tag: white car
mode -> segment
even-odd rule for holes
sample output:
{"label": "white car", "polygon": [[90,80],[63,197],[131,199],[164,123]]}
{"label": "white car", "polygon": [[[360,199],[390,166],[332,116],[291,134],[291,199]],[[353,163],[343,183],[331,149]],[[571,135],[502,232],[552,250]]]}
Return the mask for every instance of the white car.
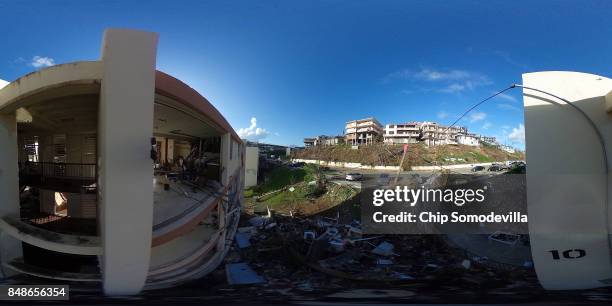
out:
{"label": "white car", "polygon": [[348,181],[358,181],[362,179],[363,177],[363,175],[359,173],[347,173],[345,179]]}

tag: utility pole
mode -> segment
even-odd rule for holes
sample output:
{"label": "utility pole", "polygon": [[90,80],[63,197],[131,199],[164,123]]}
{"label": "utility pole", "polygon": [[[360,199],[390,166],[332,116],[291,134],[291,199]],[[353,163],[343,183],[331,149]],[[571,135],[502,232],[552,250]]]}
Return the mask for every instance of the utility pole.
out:
{"label": "utility pole", "polygon": [[400,161],[399,167],[394,181],[394,185],[395,183],[396,185],[399,178],[400,173],[402,169],[404,160],[408,150],[408,144],[404,144],[403,147],[403,152],[402,157]]}

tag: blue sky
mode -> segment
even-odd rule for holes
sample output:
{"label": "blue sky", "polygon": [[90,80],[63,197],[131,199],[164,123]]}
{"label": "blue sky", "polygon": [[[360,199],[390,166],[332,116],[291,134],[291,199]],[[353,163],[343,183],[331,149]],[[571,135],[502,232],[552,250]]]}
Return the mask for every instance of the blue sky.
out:
{"label": "blue sky", "polygon": [[[587,72],[607,76],[612,69],[612,28],[609,24],[612,2],[604,1],[336,1],[169,1],[148,2],[108,1],[0,1],[0,23],[3,38],[0,47],[0,79],[13,80],[24,74],[49,65],[98,58],[103,29],[110,27],[133,28],[159,32],[158,68],[185,81],[210,100],[235,128],[251,138],[271,143],[300,145],[303,137],[324,134],[341,134],[346,120],[375,116],[382,124],[427,120],[448,124],[472,104],[514,82],[521,82],[521,73],[546,70],[567,70]],[[515,90],[480,107],[461,123],[473,132],[496,136],[503,142],[523,148],[521,130],[523,122],[522,102],[519,90]]]}

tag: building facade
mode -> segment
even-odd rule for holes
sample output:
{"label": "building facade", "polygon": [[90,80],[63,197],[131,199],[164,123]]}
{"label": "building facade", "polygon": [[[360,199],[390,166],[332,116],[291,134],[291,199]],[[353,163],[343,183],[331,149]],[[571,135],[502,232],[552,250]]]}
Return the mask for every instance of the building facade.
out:
{"label": "building facade", "polygon": [[493,137],[481,135],[480,137],[479,135],[479,140],[484,143],[492,145],[496,145],[497,143],[496,137]]}
{"label": "building facade", "polygon": [[247,146],[245,153],[245,182],[244,187],[247,188],[251,187],[256,186],[258,181],[259,159],[259,148],[252,146]]}
{"label": "building facade", "polygon": [[320,136],[308,138],[304,138],[304,144],[305,148],[310,148],[316,146],[333,146],[343,144],[345,143],[345,140],[343,136],[332,136],[320,135]]}
{"label": "building facade", "polygon": [[378,120],[373,117],[363,119],[355,120],[346,122],[345,129],[345,140],[347,144],[354,145],[372,144],[376,142],[383,137],[384,131],[382,126]]}
{"label": "building facade", "polygon": [[421,122],[421,139],[426,145],[431,146],[454,144],[459,144],[458,140],[458,136],[467,134],[467,128],[454,126],[450,127],[442,126],[435,122]]}
{"label": "building facade", "polygon": [[457,143],[462,145],[473,146],[479,146],[480,144],[478,136],[474,134],[468,134],[470,133],[466,134],[459,134],[457,137]]}
{"label": "building facade", "polygon": [[104,32],[101,59],[54,66],[23,76],[0,89],[0,244],[0,279],[23,273],[45,279],[96,284],[108,295],[130,295],[145,290],[176,286],[204,276],[220,264],[229,248],[238,224],[244,183],[244,143],[225,119],[203,96],[179,80],[156,69],[157,33],[110,29]]}
{"label": "building facade", "polygon": [[416,143],[420,140],[421,130],[421,124],[418,122],[408,122],[410,123],[398,124],[386,124],[384,132],[384,142],[388,144],[397,144]]}
{"label": "building facade", "polygon": [[504,145],[499,145],[499,148],[504,151],[508,153],[515,153],[516,151],[512,146]]}
{"label": "building facade", "polygon": [[315,146],[316,144],[316,138],[304,138],[304,142],[303,140],[304,146],[306,148],[311,148]]}

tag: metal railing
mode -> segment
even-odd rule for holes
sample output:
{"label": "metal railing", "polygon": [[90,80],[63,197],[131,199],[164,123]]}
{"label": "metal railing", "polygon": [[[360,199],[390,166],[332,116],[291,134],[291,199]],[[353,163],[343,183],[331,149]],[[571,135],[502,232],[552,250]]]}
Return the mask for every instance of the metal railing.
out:
{"label": "metal railing", "polygon": [[76,218],[51,214],[40,213],[40,214],[26,218],[21,218],[22,221],[36,227],[57,233],[72,235],[81,235],[94,236],[98,235],[97,230],[97,218]]}
{"label": "metal railing", "polygon": [[68,178],[91,179],[96,179],[97,164],[67,163],[41,162],[25,162],[23,163],[19,163],[20,174],[28,176],[38,176],[50,178]]}

